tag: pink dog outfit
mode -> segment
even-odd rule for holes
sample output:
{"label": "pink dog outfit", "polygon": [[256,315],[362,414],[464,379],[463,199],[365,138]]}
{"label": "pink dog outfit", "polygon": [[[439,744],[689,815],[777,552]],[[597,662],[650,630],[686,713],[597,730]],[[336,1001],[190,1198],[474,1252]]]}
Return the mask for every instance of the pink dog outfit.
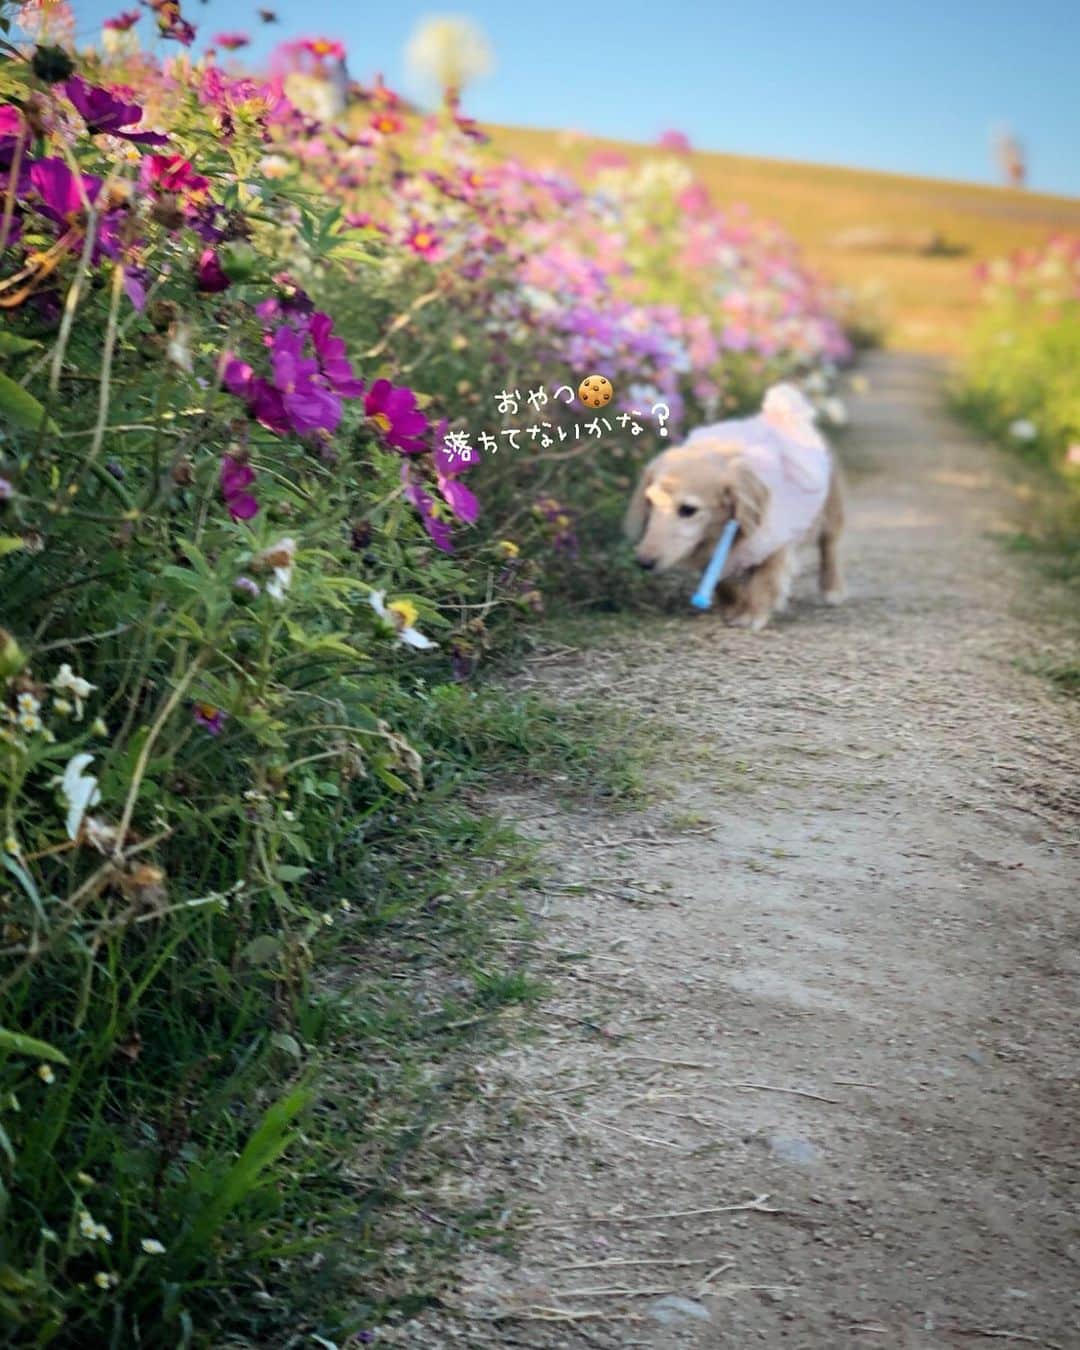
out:
{"label": "pink dog outfit", "polygon": [[688,444],[704,438],[739,448],[741,461],[767,486],[771,497],[760,527],[745,541],[738,534],[722,576],[733,576],[758,565],[782,547],[796,543],[806,535],[825,504],[831,473],[828,447],[814,424],[814,408],[800,391],[788,384],[779,384],[767,390],[760,413],[749,418],[728,420],[695,430],[688,438]]}

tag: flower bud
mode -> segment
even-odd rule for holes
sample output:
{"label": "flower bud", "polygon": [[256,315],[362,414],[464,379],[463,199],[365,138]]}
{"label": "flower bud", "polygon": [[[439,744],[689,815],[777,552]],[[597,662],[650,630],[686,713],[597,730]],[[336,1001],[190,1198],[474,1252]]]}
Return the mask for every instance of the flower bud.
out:
{"label": "flower bud", "polygon": [[75,72],[75,64],[71,57],[63,48],[56,46],[37,46],[34,52],[31,63],[33,73],[45,83],[53,84],[69,79]]}
{"label": "flower bud", "polygon": [[20,672],[26,664],[26,657],[13,636],[6,630],[0,628],[0,678],[6,679],[12,677]]}

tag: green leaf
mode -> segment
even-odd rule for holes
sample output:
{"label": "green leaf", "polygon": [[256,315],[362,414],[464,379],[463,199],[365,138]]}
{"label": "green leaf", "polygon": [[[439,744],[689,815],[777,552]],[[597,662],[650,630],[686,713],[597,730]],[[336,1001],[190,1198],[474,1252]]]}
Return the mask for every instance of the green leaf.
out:
{"label": "green leaf", "polygon": [[244,961],[251,965],[263,965],[274,959],[280,948],[280,940],[273,934],[264,934],[250,941],[244,948],[241,954]]}
{"label": "green leaf", "polygon": [[24,541],[20,536],[0,536],[0,559],[24,547]]}
{"label": "green leaf", "polygon": [[288,1130],[289,1123],[312,1101],[312,1094],[308,1088],[298,1088],[268,1110],[236,1160],[216,1185],[210,1199],[196,1216],[183,1244],[181,1258],[182,1264],[204,1259],[210,1248],[212,1238],[217,1234],[232,1211],[257,1188],[261,1174],[294,1142],[300,1133]]}
{"label": "green leaf", "polygon": [[0,356],[5,357],[9,356],[20,355],[40,347],[41,343],[35,340],[21,337],[8,333],[0,332]]}
{"label": "green leaf", "polygon": [[310,869],[293,865],[283,864],[279,864],[275,869],[275,875],[277,879],[286,882],[298,881],[308,874]]}
{"label": "green leaf", "polygon": [[0,1028],[0,1050],[66,1065],[69,1061],[64,1054],[47,1043],[26,1035]]}
{"label": "green leaf", "polygon": [[10,423],[25,430],[37,431],[45,418],[45,428],[52,433],[58,433],[58,428],[52,418],[46,418],[44,409],[39,401],[8,376],[0,373],[0,418],[4,418]]}

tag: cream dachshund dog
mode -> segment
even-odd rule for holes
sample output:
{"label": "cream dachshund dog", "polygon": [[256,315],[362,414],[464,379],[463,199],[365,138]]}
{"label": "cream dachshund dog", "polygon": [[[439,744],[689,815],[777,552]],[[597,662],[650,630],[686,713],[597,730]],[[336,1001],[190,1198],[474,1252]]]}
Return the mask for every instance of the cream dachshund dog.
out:
{"label": "cream dachshund dog", "polygon": [[838,465],[815,425],[813,407],[797,388],[782,383],[767,391],[760,414],[698,428],[682,445],[664,451],[645,466],[623,522],[640,567],[662,573],[681,566],[701,570],[708,563],[724,525],[733,517],[739,526],[716,595],[726,622],[758,630],[786,603],[794,570],[795,549],[802,541],[816,541],[820,552],[820,590],[826,603],[839,604],[845,593],[836,550],[844,516],[843,488]]}

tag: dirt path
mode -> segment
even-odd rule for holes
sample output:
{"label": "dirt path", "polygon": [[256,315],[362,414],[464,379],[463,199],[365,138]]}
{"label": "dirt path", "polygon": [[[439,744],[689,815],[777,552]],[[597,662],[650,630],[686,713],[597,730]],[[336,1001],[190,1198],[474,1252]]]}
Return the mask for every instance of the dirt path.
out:
{"label": "dirt path", "polygon": [[409,1346],[918,1348],[1011,1345],[1080,1347],[1080,1273],[1077,1012],[1080,983],[1077,825],[1080,730],[1074,708],[1015,663],[1062,636],[1032,614],[1031,581],[986,533],[1007,518],[1006,469],[941,414],[938,368],[915,358],[880,355],[869,364],[870,392],[855,403],[852,450],[866,468],[854,488],[847,551],[851,600],[837,611],[819,606],[805,577],[789,614],[760,635],[726,629],[711,617],[659,619],[611,646],[537,666],[531,678],[563,695],[608,693],[669,730],[658,766],[660,803],[634,815],[566,812],[548,800],[517,796],[506,809],[545,845],[553,879],[539,919],[552,975],[536,1038],[483,1066],[481,1080],[504,1114],[499,1132],[468,1143],[476,1173],[461,1189],[461,1204],[502,1189],[512,1218],[514,1255],[474,1248],[445,1311],[403,1332]]}

